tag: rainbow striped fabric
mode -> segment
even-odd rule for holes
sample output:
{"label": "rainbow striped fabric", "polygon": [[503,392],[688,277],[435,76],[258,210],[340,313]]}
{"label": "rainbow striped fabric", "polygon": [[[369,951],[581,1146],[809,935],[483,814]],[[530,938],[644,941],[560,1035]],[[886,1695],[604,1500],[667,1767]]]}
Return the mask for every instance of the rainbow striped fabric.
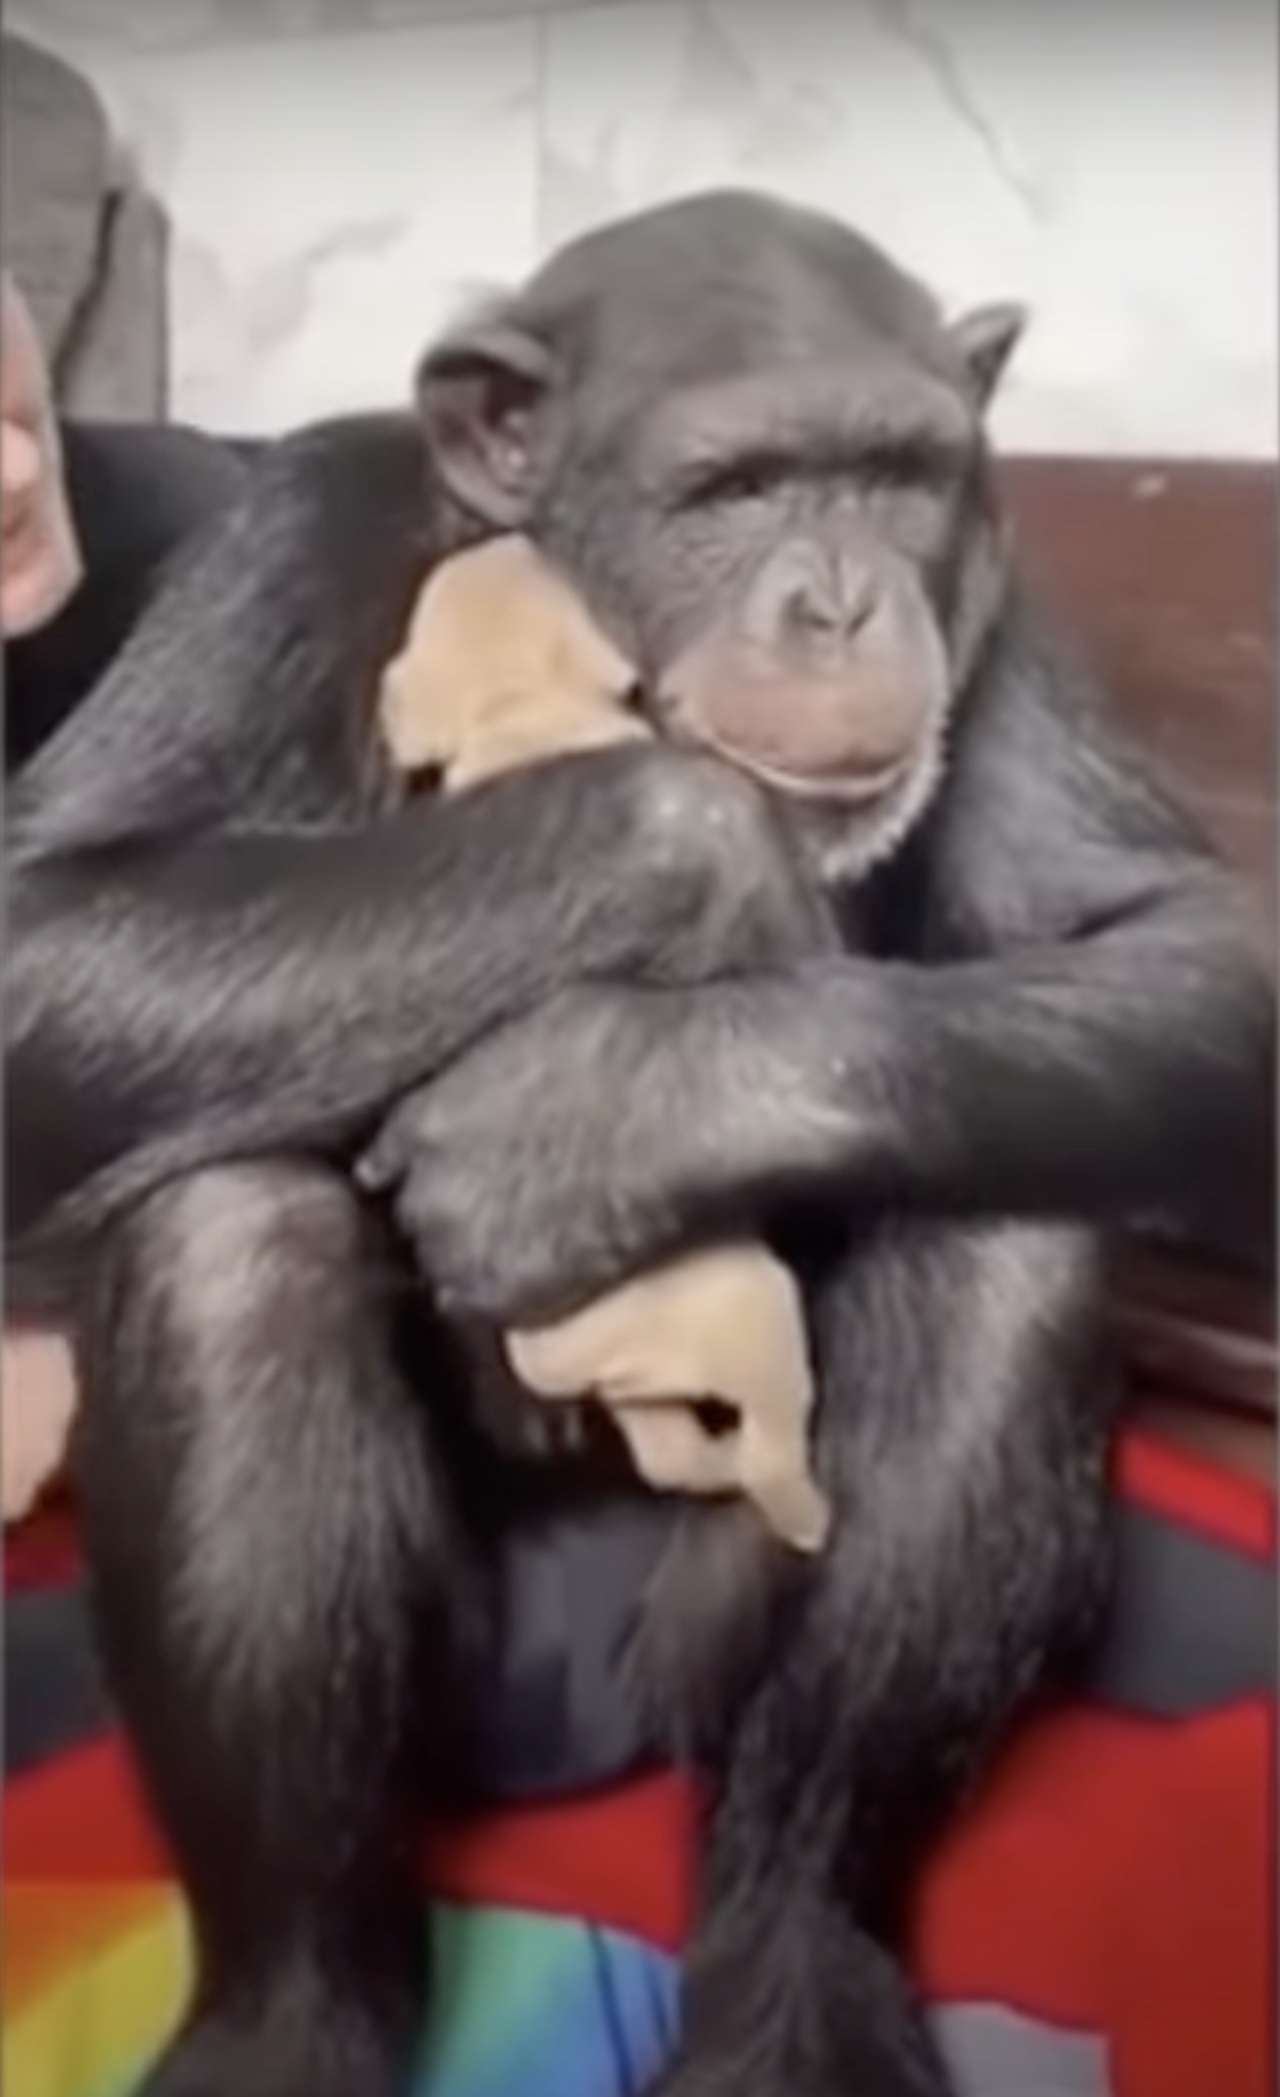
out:
{"label": "rainbow striped fabric", "polygon": [[[914,1968],[959,2089],[994,2097],[1068,2088],[1084,2097],[1264,2097],[1275,2089],[1273,1856],[1275,1740],[1275,1496],[1163,1445],[1130,1439],[1120,1453],[1119,1579],[1111,1632],[1079,1697],[1023,1727],[936,1856],[922,1889],[914,1936]],[[414,2097],[638,2097],[673,2045],[676,1952],[687,1927],[696,1802],[675,1778],[659,1775],[570,1801],[485,1815],[424,1842],[423,1883],[438,1940],[440,1983]],[[118,1738],[96,1727],[9,1765],[0,1892],[1,2079],[7,2097],[130,2097],[179,2013],[188,1981],[186,1933],[173,1879]]]}
{"label": "rainbow striped fabric", "polygon": [[[588,1923],[499,1908],[441,1904],[432,1912],[438,1960],[436,2006],[414,2094],[429,2097],[633,2097],[645,2087],[672,2044],[675,2009],[674,1966],[666,1955],[626,1935]],[[64,1886],[44,1894],[14,1890],[6,1902],[6,2012],[0,2080],[13,2097],[129,2097],[180,2010],[187,1976],[187,1943],[180,1903],[166,1886],[130,1890]],[[80,1956],[65,1956],[71,1942],[79,1944]]]}
{"label": "rainbow striped fabric", "polygon": [[[424,1905],[435,1939],[435,1988],[414,2097],[632,2097],[648,2084],[674,2044],[677,1947],[684,1929],[692,1800],[673,1778],[660,1776],[561,1805],[490,1815],[439,1833],[423,1851]],[[181,2013],[191,1972],[184,1906],[119,1736],[107,1733],[16,1774],[5,1787],[4,1869],[0,1889],[0,2084],[8,2097],[131,2097]]]}

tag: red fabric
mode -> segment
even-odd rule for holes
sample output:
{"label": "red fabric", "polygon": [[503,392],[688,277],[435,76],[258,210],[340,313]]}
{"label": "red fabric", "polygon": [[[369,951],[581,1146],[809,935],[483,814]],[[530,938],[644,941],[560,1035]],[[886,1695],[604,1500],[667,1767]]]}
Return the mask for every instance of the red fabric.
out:
{"label": "red fabric", "polygon": [[[684,1783],[664,1775],[572,1803],[487,1815],[426,1843],[423,1873],[436,1892],[460,1898],[582,1915],[670,1948],[680,1941],[687,1910],[687,1863],[692,1839],[692,1802]],[[129,1762],[113,1736],[18,1777],[6,1789],[4,1873],[7,1880],[84,1886],[162,1880],[169,1875],[163,1846],[143,1804]]]}
{"label": "red fabric", "polygon": [[4,1535],[4,1586],[6,1592],[65,1584],[75,1576],[78,1564],[77,1538],[74,1517],[68,1501],[60,1499],[40,1508]]}
{"label": "red fabric", "polygon": [[[927,1992],[937,2000],[989,2000],[1107,2039],[1116,2097],[1272,2097],[1276,2055],[1273,2002],[1276,1731],[1274,1703],[1258,1698],[1187,1723],[1140,1722],[1096,1709],[1067,1709],[1023,1730],[934,1862],[921,1898],[914,1961]],[[586,1916],[674,1949],[689,1915],[694,1804],[685,1785],[663,1777],[571,1805],[494,1815],[431,1842],[424,1863],[431,1887],[458,1898]],[[9,1882],[136,1882],[164,1874],[164,1857],[115,1742],[102,1742],[19,1779],[7,1789],[4,1870]],[[1275,1549],[1275,1500],[1263,1487],[1149,1437],[1129,1436],[1116,1470],[1122,1492],[1233,1547],[1261,1556]]]}
{"label": "red fabric", "polygon": [[1275,1716],[1272,1704],[1259,1700],[1194,1722],[1163,1726],[1085,1710],[1065,1713],[1025,1732],[933,1864],[920,1908],[916,1966],[927,1993],[942,2000],[995,2000],[1050,2022],[1107,2035],[1117,2097],[1271,2097],[1275,2086],[1273,2025]]}
{"label": "red fabric", "polygon": [[1116,1486],[1123,1497],[1142,1504],[1229,1547],[1263,1559],[1275,1557],[1277,1545],[1277,1506],[1275,1488],[1232,1470],[1202,1454],[1148,1433],[1133,1430],[1119,1439],[1113,1468]]}

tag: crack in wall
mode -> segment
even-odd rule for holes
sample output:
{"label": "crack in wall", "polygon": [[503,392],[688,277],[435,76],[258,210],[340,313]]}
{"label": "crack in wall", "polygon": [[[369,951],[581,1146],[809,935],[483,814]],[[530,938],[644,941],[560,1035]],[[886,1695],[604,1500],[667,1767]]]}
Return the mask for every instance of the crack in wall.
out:
{"label": "crack in wall", "polygon": [[1049,222],[1050,210],[1035,181],[1018,162],[970,86],[957,55],[945,36],[922,18],[911,0],[871,0],[872,10],[886,34],[909,49],[917,57],[939,89],[947,105],[981,146],[990,167],[1035,223],[1043,225]]}

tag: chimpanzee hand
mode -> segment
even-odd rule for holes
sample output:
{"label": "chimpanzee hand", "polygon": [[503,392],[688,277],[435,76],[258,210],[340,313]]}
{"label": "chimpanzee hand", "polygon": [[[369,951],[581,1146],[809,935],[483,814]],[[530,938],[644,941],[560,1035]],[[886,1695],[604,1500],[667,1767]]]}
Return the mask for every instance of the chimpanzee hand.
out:
{"label": "chimpanzee hand", "polygon": [[561,993],[529,1017],[498,1030],[434,1081],[401,1101],[357,1169],[363,1186],[390,1194],[397,1219],[445,1305],[509,1323],[560,1317],[613,1283],[689,1246],[752,1230],[779,1195],[829,1171],[843,1126],[830,1104],[830,1060],[823,1037],[795,1023],[798,978],[778,972],[689,988],[648,989],[599,984]]}
{"label": "chimpanzee hand", "polygon": [[661,995],[599,986],[562,994],[522,1021],[497,1030],[435,1080],[400,1101],[356,1169],[362,1187],[389,1194],[395,1216],[444,1307],[508,1323],[560,1315],[671,1249],[681,1230],[673,1190],[635,1151],[628,1116],[628,1081],[654,1041]]}

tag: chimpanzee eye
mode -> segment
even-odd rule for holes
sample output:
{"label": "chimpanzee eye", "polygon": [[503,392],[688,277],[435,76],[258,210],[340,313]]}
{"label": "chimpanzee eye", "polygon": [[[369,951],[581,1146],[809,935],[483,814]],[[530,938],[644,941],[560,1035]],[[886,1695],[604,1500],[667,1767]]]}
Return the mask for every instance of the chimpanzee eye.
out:
{"label": "chimpanzee eye", "polygon": [[789,461],[771,455],[761,454],[705,469],[691,477],[680,492],[678,507],[691,510],[744,506],[762,502],[770,498],[789,472]]}
{"label": "chimpanzee eye", "polygon": [[713,481],[708,492],[708,499],[723,505],[750,503],[764,499],[776,484],[769,468],[762,462],[745,463],[727,470]]}

